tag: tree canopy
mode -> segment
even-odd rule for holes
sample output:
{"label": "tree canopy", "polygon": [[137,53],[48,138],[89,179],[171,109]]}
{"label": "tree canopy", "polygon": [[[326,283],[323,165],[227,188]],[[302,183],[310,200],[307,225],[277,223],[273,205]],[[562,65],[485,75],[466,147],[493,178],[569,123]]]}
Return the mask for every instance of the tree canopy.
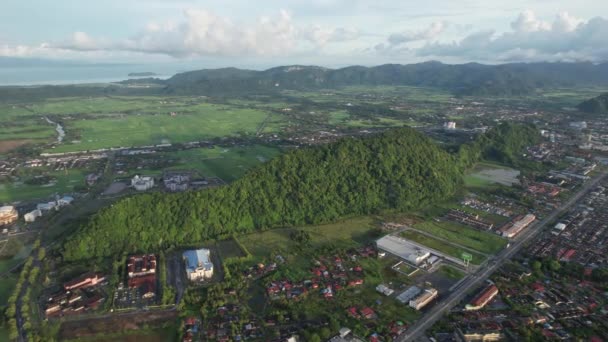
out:
{"label": "tree canopy", "polygon": [[193,191],[179,194],[153,193],[130,197],[100,211],[78,232],[64,244],[64,259],[73,260],[111,256],[126,252],[149,251],[180,245],[189,245],[212,239],[219,239],[256,230],[279,227],[326,223],[349,216],[372,214],[384,210],[406,211],[428,205],[451,196],[461,184],[464,168],[485,154],[484,145],[500,155],[511,156],[508,150],[518,148],[522,144],[508,140],[518,136],[519,126],[510,125],[490,131],[469,147],[461,149],[460,155],[452,155],[439,147],[427,137],[410,128],[394,129],[378,135],[361,138],[346,138],[331,144],[294,150],[278,157],[249,172],[242,178],[227,186],[203,191]]}

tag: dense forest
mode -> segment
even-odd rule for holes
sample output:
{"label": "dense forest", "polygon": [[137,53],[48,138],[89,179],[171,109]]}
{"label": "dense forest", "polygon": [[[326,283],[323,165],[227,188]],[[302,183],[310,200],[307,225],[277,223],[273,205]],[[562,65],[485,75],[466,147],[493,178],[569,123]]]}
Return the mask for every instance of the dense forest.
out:
{"label": "dense forest", "polygon": [[[274,159],[251,171],[244,177],[227,186],[210,190],[176,194],[156,193],[134,196],[121,201],[95,215],[88,224],[68,240],[64,246],[64,260],[73,260],[112,256],[122,252],[149,251],[227,237],[260,229],[330,222],[348,216],[369,214],[389,209],[404,211],[425,206],[450,196],[458,189],[462,180],[463,170],[486,153],[509,156],[508,149],[517,148],[531,139],[519,139],[522,133],[534,128],[528,126],[502,124],[477,140],[458,154],[449,154],[425,136],[410,128],[394,129],[378,135],[361,138],[346,138],[332,144],[295,150]],[[489,153],[484,146],[492,147]]]}
{"label": "dense forest", "polygon": [[578,105],[578,109],[586,113],[595,114],[608,114],[608,93],[606,93],[601,95],[583,102]]}

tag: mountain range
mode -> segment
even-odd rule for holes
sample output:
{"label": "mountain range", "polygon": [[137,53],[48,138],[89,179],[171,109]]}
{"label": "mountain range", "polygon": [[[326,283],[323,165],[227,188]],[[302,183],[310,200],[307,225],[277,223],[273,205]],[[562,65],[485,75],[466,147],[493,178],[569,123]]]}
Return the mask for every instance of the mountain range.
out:
{"label": "mountain range", "polygon": [[595,85],[608,86],[608,63],[599,64],[587,63],[526,63],[495,65],[485,65],[474,63],[455,65],[448,65],[437,61],[406,65],[388,64],[374,67],[352,66],[339,69],[331,69],[315,66],[283,66],[261,71],[236,69],[237,68],[209,69],[180,73],[164,81],[156,80],[166,86],[164,92],[171,94],[225,93],[260,92],[282,89],[329,89],[338,87],[355,85],[364,86],[393,85],[434,87],[444,89],[456,95],[525,95],[533,93],[538,89],[557,87],[571,87],[579,85]]}

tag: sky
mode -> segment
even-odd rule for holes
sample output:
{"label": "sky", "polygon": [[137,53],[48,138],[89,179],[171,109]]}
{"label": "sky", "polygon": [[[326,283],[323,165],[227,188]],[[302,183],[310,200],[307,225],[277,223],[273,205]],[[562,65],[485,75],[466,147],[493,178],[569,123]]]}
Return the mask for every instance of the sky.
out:
{"label": "sky", "polygon": [[282,65],[300,64],[333,67],[349,65],[377,65],[387,63],[413,63],[431,60],[453,63],[477,62],[495,64],[499,63],[549,61],[608,61],[608,0],[482,0],[257,0],[111,0],[97,1],[75,0],[1,0],[0,5],[0,56],[70,60],[90,62],[185,63],[199,62],[214,67],[230,66],[260,68]]}

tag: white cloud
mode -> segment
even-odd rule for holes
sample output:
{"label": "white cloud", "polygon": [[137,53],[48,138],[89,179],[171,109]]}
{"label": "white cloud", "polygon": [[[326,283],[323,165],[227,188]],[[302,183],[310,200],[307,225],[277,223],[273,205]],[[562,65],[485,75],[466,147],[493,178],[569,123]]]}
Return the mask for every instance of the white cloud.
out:
{"label": "white cloud", "polygon": [[439,35],[445,31],[447,24],[440,21],[431,23],[428,27],[418,31],[411,31],[400,33],[391,34],[388,39],[389,44],[393,46],[405,43],[416,41],[425,40],[429,40],[437,38]]}
{"label": "white cloud", "polygon": [[328,43],[351,40],[359,37],[359,32],[352,28],[335,28],[312,25],[302,29],[295,25],[289,12],[282,10],[275,17],[263,16],[250,25],[234,22],[205,9],[186,9],[184,13],[184,20],[180,22],[169,21],[164,23],[154,22],[150,23],[139,33],[127,39],[116,41],[111,41],[104,39],[95,39],[83,32],[76,32],[70,41],[52,45],[54,48],[81,51],[123,51],[169,55],[175,57],[218,56],[284,56],[298,49],[302,42],[309,42],[320,48]]}
{"label": "white cloud", "polygon": [[555,61],[608,61],[608,48],[605,41],[608,36],[608,20],[598,17],[585,22],[564,12],[557,15],[552,24],[538,19],[533,12],[527,11],[521,14],[511,25],[512,30],[498,35],[493,31],[477,32],[469,35],[457,42],[428,44],[417,51],[418,56],[430,57],[455,57],[465,60],[499,62],[522,61],[538,61],[542,60]]}

